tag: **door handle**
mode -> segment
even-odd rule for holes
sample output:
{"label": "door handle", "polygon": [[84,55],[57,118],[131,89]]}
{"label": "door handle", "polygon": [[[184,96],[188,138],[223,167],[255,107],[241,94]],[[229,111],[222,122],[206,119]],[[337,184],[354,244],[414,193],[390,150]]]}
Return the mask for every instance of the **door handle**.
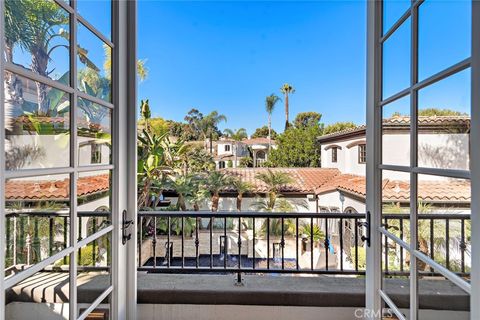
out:
{"label": "door handle", "polygon": [[366,228],[366,236],[362,235],[361,238],[362,241],[366,241],[368,247],[370,247],[370,235],[371,229],[370,231],[371,221],[371,216],[369,210],[366,214],[366,221],[364,222],[358,222],[358,226],[361,226]]}
{"label": "door handle", "polygon": [[125,209],[122,213],[122,244],[125,245],[127,241],[131,239],[131,233],[128,233],[127,235],[127,230],[132,223],[133,225],[133,220],[127,220],[127,212]]}

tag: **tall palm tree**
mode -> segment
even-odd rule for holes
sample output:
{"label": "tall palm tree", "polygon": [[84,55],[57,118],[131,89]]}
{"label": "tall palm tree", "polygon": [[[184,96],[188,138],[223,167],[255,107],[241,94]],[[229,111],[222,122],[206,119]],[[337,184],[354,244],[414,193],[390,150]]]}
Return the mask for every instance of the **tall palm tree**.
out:
{"label": "tall palm tree", "polygon": [[269,151],[271,148],[271,117],[276,104],[279,100],[281,100],[279,97],[272,93],[271,95],[266,97],[265,105],[267,113],[268,113],[268,131],[269,147]]}
{"label": "tall palm tree", "polygon": [[218,211],[219,203],[220,196],[219,195],[220,191],[231,185],[231,178],[224,173],[219,171],[215,171],[210,173],[205,181],[206,186],[205,186],[208,191],[210,191],[211,197],[211,211],[214,212]]}
{"label": "tall palm tree", "polygon": [[285,130],[287,130],[289,126],[289,95],[295,93],[295,88],[291,85],[287,83],[285,83],[280,89],[283,94],[284,94],[285,102],[285,115],[286,117]]}
{"label": "tall palm tree", "polygon": [[237,192],[236,206],[238,212],[241,212],[243,196],[246,192],[250,191],[252,188],[251,184],[248,183],[243,181],[239,178],[236,178],[232,179],[232,185],[235,189]]}
{"label": "tall palm tree", "polygon": [[278,171],[276,172],[269,169],[267,171],[259,173],[254,177],[263,182],[267,185],[268,199],[268,206],[272,211],[275,207],[276,201],[281,191],[281,188],[286,185],[293,182],[293,180],[287,173]]}

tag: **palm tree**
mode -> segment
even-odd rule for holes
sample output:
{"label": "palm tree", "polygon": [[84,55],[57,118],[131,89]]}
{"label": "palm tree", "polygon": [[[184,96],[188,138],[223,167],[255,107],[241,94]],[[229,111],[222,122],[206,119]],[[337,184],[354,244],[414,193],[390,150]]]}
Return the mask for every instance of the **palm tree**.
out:
{"label": "palm tree", "polygon": [[287,130],[289,126],[289,95],[295,93],[295,88],[289,84],[287,83],[285,83],[280,89],[283,94],[284,94],[285,102],[285,115],[286,117],[285,130]]}
{"label": "palm tree", "polygon": [[212,142],[213,136],[214,131],[219,123],[223,121],[226,122],[227,120],[226,116],[218,113],[217,111],[213,111],[204,117],[193,119],[193,123],[194,129],[200,132],[205,142],[205,149],[207,149],[206,141],[208,137],[210,140],[210,154],[214,153],[213,152],[213,146]]}
{"label": "palm tree", "polygon": [[177,201],[177,208],[183,211],[187,211],[186,203],[190,201],[195,191],[195,186],[197,182],[196,180],[196,176],[192,175],[183,175],[177,174],[168,178],[167,184],[171,189],[175,190],[178,196]]}
{"label": "palm tree", "polygon": [[205,181],[206,189],[210,192],[211,196],[211,211],[214,212],[218,211],[219,201],[220,196],[219,195],[220,191],[231,185],[231,178],[224,173],[219,171],[215,171],[210,173]]}
{"label": "palm tree", "polygon": [[288,184],[293,182],[293,180],[287,173],[278,171],[277,172],[270,170],[272,169],[267,169],[267,171],[259,173],[254,177],[263,182],[267,185],[268,199],[268,207],[270,211],[274,209],[277,197],[280,193],[282,187]]}
{"label": "palm tree", "polygon": [[235,178],[233,179],[232,180],[232,185],[235,189],[237,192],[236,206],[238,212],[241,212],[243,196],[246,192],[250,191],[252,188],[251,184],[244,182],[239,178]]}
{"label": "palm tree", "polygon": [[276,104],[279,100],[281,100],[279,97],[272,93],[271,95],[266,97],[265,107],[268,114],[268,131],[269,147],[269,151],[271,148],[271,117]]}

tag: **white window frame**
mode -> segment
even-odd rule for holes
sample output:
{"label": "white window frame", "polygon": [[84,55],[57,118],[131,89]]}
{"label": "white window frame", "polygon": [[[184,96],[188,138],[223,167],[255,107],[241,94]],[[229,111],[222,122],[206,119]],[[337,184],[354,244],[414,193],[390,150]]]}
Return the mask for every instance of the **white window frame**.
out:
{"label": "white window frame", "polygon": [[[44,260],[17,274],[5,279],[5,256],[0,255],[0,320],[5,320],[5,290],[65,256],[70,256],[69,311],[69,319],[83,319],[110,294],[110,314],[112,319],[132,319],[136,317],[136,236],[125,247],[121,243],[121,212],[128,207],[129,218],[134,219],[136,212],[136,109],[128,107],[136,104],[136,63],[135,52],[136,28],[131,28],[130,23],[136,23],[136,1],[120,1],[112,0],[112,37],[111,41],[76,12],[76,0],[69,4],[61,0],[54,0],[56,4],[68,12],[70,19],[70,39],[69,43],[70,63],[70,86],[66,86],[48,78],[37,75],[13,64],[7,64],[0,58],[0,104],[4,104],[4,70],[9,71],[31,80],[44,83],[51,87],[64,91],[70,95],[70,167],[10,171],[5,171],[4,149],[5,151],[4,108],[0,108],[0,182],[0,238],[5,239],[5,180],[11,178],[59,174],[68,174],[70,179],[70,246]],[[107,102],[77,90],[76,27],[80,22],[92,33],[112,48],[112,102]],[[112,110],[112,164],[103,165],[79,166],[78,157],[76,118],[76,106],[78,97],[87,99]],[[110,169],[112,173],[111,208],[111,225],[79,241],[77,224],[77,180],[79,173]],[[111,234],[111,284],[80,316],[76,299],[77,261],[76,251],[83,246],[109,233]],[[4,53],[4,2],[0,0],[0,53]],[[0,241],[0,251],[5,251],[5,241]],[[136,224],[131,227],[130,233],[135,234]],[[129,130],[119,130],[126,126]],[[127,256],[132,263],[127,264]]]}
{"label": "white window frame", "polygon": [[[472,53],[471,58],[466,59],[418,83],[418,9],[423,1],[414,0],[410,7],[386,33],[382,36],[383,1],[368,1],[367,6],[367,142],[367,210],[371,215],[371,246],[367,251],[366,286],[366,308],[372,311],[382,310],[382,299],[395,313],[399,319],[406,319],[394,303],[382,289],[382,270],[381,266],[382,236],[386,236],[409,252],[417,259],[424,261],[449,280],[470,294],[471,304],[470,316],[471,320],[480,318],[480,250],[480,94],[480,41],[480,2],[472,1]],[[411,125],[411,152],[410,166],[387,165],[381,164],[382,144],[382,107],[394,101],[410,94],[411,124],[417,123],[417,108],[418,90],[469,67],[471,71],[471,100],[470,171],[418,167],[417,143],[417,125]],[[417,207],[416,203],[417,193],[417,174],[429,174],[471,180],[472,257],[471,282],[469,283],[425,255],[416,248],[416,223]],[[411,20],[411,78],[410,87],[382,101],[382,44],[409,16]],[[411,230],[410,235],[411,243],[407,243],[399,239],[381,226],[382,197],[381,192],[382,170],[390,170],[410,173],[410,218]],[[410,263],[410,308],[409,320],[418,320],[418,282],[416,263]],[[368,319],[380,319],[380,313],[372,313]]]}

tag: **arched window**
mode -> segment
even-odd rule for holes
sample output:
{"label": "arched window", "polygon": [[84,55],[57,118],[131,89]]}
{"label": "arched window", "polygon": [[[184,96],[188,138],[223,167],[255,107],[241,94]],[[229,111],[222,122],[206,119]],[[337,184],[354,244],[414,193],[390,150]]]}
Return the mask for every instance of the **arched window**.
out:
{"label": "arched window", "polygon": [[266,160],[266,155],[265,151],[261,150],[256,152],[256,166],[259,167],[263,166],[263,164]]}

